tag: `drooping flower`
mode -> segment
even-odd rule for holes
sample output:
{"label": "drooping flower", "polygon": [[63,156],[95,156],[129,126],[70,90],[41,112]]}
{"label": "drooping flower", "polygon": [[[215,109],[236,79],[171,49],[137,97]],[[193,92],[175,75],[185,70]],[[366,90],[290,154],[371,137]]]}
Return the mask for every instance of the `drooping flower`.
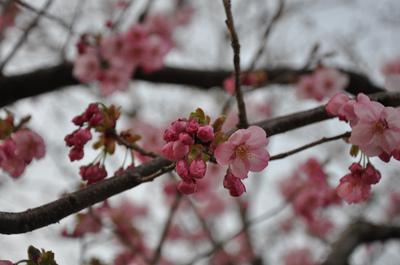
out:
{"label": "drooping flower", "polygon": [[233,175],[231,171],[228,169],[226,174],[224,178],[223,184],[224,188],[228,189],[229,190],[229,194],[233,197],[238,197],[242,195],[246,190],[245,186],[244,185],[241,181],[242,180]]}
{"label": "drooping flower", "polygon": [[214,154],[219,165],[227,165],[232,164],[232,174],[241,179],[246,179],[249,171],[258,172],[262,171],[268,164],[270,156],[268,152],[264,148],[268,145],[269,141],[266,137],[266,132],[261,128],[256,126],[252,126],[247,129],[241,129],[232,134],[228,140],[217,147]]}
{"label": "drooping flower", "polygon": [[339,186],[336,188],[338,195],[344,199],[350,204],[355,203],[355,204],[363,202],[370,197],[371,185],[365,182],[362,178],[363,170],[361,166],[357,163],[353,163],[349,168],[351,173],[346,175],[342,178],[341,178]]}
{"label": "drooping flower", "polygon": [[82,176],[82,180],[87,181],[87,185],[89,185],[96,182],[101,180],[107,177],[107,171],[106,171],[104,166],[100,167],[100,165],[99,163],[95,164],[96,165],[91,164],[87,166],[81,166],[80,169],[80,175]]}

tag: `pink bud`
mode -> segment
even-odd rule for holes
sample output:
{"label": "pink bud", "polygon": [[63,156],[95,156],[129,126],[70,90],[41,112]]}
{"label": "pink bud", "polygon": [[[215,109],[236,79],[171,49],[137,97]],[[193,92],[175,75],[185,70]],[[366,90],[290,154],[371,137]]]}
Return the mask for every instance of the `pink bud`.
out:
{"label": "pink bud", "polygon": [[189,173],[191,177],[198,179],[202,179],[205,175],[207,167],[206,163],[201,159],[197,159],[193,161],[192,161],[189,167]]}
{"label": "pink bud", "polygon": [[339,112],[339,110],[346,102],[350,100],[349,96],[346,94],[342,92],[333,96],[330,100],[326,105],[325,108],[329,116],[337,116]]}
{"label": "pink bud", "polygon": [[214,139],[214,130],[212,126],[210,125],[207,125],[200,127],[197,132],[197,137],[202,141],[205,143]]}
{"label": "pink bud", "polygon": [[185,145],[179,140],[175,141],[172,141],[163,146],[162,150],[161,150],[164,157],[172,161],[180,160],[184,158],[188,153],[189,151],[189,146],[187,145]]}
{"label": "pink bud", "polygon": [[244,185],[239,178],[235,177],[231,172],[230,170],[227,170],[227,173],[224,178],[223,184],[224,188],[228,189],[229,190],[229,194],[234,197],[238,197],[242,195],[246,190],[245,186]]}
{"label": "pink bud", "polygon": [[84,122],[84,121],[81,115],[80,116],[76,116],[72,121],[75,125],[80,126],[82,126]]}
{"label": "pink bud", "polygon": [[182,192],[183,194],[188,195],[192,194],[196,192],[197,192],[197,185],[196,180],[192,179],[193,180],[185,181],[185,180],[180,182],[178,186],[178,190]]}
{"label": "pink bud", "polygon": [[93,103],[89,105],[85,112],[82,116],[82,119],[85,121],[89,121],[90,118],[99,111],[98,105],[97,103]]}
{"label": "pink bud", "polygon": [[97,112],[95,115],[90,118],[89,122],[89,126],[91,127],[95,127],[100,125],[104,123],[103,113],[101,112]]}
{"label": "pink bud", "polygon": [[183,132],[184,133],[180,133],[179,138],[182,143],[186,145],[189,145],[190,146],[194,144],[194,140],[192,136],[187,133]]}
{"label": "pink bud", "polygon": [[72,163],[72,161],[73,161],[82,159],[84,155],[84,153],[83,149],[80,149],[74,148],[70,150],[69,157]]}
{"label": "pink bud", "polygon": [[376,184],[380,181],[381,177],[381,175],[379,171],[374,168],[371,164],[367,164],[367,166],[361,176],[362,180],[367,184],[371,185],[372,184]]}
{"label": "pink bud", "polygon": [[85,128],[87,129],[80,129],[76,132],[74,134],[74,144],[77,149],[83,149],[84,145],[91,139],[92,139],[92,136],[90,132],[90,128]]}
{"label": "pink bud", "polygon": [[192,119],[188,121],[186,125],[186,131],[187,133],[192,134],[196,133],[199,128],[199,124],[197,119]]}
{"label": "pink bud", "polygon": [[187,181],[191,181],[191,177],[189,177],[189,169],[187,163],[183,160],[179,160],[176,165],[175,170],[179,176],[180,176],[182,180]]}

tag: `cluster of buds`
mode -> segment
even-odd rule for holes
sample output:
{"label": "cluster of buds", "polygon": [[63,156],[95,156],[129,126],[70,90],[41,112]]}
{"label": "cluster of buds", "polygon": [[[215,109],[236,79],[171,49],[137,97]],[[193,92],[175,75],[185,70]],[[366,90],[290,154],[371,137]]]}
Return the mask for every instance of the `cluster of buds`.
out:
{"label": "cluster of buds", "polygon": [[[96,149],[103,148],[103,155],[114,153],[116,143],[121,144],[115,134],[115,130],[116,122],[120,115],[120,110],[113,105],[109,107],[99,103],[92,103],[82,115],[76,116],[72,122],[80,128],[65,137],[66,146],[73,148],[70,151],[69,156],[71,161],[83,159],[84,153],[84,147],[87,142],[92,139],[91,129],[101,134],[98,137],[98,141],[93,144],[93,148]],[[96,163],[92,163],[86,166],[82,166],[79,170],[83,180],[87,182],[88,185],[101,180],[107,176],[107,172],[104,166],[100,162]],[[126,131],[120,134],[126,141],[131,142],[138,141],[139,137],[131,135],[130,131]]]}
{"label": "cluster of buds", "polygon": [[83,148],[88,141],[92,139],[91,131],[92,127],[95,131],[103,133],[103,137],[100,138],[100,141],[94,145],[98,148],[104,145],[107,152],[113,154],[115,147],[115,140],[107,139],[107,132],[115,128],[116,121],[119,117],[120,113],[118,108],[113,105],[108,108],[101,104],[100,109],[98,103],[92,103],[82,115],[77,116],[72,120],[74,124],[81,127],[68,135],[64,139],[68,147],[73,147],[70,151],[69,156],[71,161],[83,159],[84,153]]}
{"label": "cluster of buds", "polygon": [[369,162],[364,169],[357,163],[353,163],[349,168],[351,173],[346,175],[342,178],[341,178],[339,186],[336,188],[338,195],[344,199],[350,204],[355,203],[359,203],[363,202],[370,197],[371,185],[376,184],[380,181],[381,177],[380,172],[373,167]]}
{"label": "cluster of buds", "polygon": [[7,119],[0,119],[0,140],[2,140],[0,147],[0,167],[11,176],[14,178],[18,178],[25,170],[26,166],[30,164],[34,158],[39,159],[45,156],[45,144],[41,136],[24,126],[29,121],[30,117],[23,118],[18,126],[14,124],[14,116],[7,112]]}
{"label": "cluster of buds", "polygon": [[165,131],[163,137],[167,144],[163,146],[162,153],[164,157],[172,161],[177,161],[175,170],[182,180],[178,187],[181,192],[187,195],[197,191],[197,180],[203,178],[206,172],[206,163],[210,157],[202,151],[214,151],[219,142],[221,142],[224,135],[221,131],[221,127],[225,119],[224,115],[220,117],[210,126],[210,117],[205,115],[203,111],[199,108],[195,112],[191,113],[189,119],[180,119],[172,123],[170,127]]}

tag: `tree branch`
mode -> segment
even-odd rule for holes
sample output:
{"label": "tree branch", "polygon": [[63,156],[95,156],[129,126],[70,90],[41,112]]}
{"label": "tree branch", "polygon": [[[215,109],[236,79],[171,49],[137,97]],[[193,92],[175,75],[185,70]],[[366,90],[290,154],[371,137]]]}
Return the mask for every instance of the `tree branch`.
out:
{"label": "tree branch", "polygon": [[39,207],[16,213],[0,212],[0,234],[14,234],[25,233],[55,223],[68,216],[79,211],[95,204],[115,195],[139,185],[146,181],[145,178],[152,180],[152,175],[160,175],[174,168],[174,163],[162,157],[158,157],[153,160],[108,179],[95,183],[73,193],[67,195],[57,200]]}
{"label": "tree branch", "polygon": [[400,227],[376,225],[362,221],[359,221],[349,226],[346,230],[345,230],[337,241],[333,245],[331,254],[327,258],[321,265],[348,265],[348,259],[356,247],[361,244],[376,241],[384,241],[390,239],[396,238],[400,238]]}
{"label": "tree branch", "polygon": [[[69,62],[65,62],[58,65],[31,71],[31,72],[17,75],[0,77],[0,108],[24,98],[35,96],[57,90],[66,87],[79,84],[79,81],[72,76],[73,65]],[[139,70],[134,74],[133,78],[137,80],[150,81],[148,82],[193,86],[203,89],[209,89],[215,87],[221,87],[224,80],[231,75],[231,71],[223,70],[201,70],[171,67],[166,67],[158,71],[148,74],[144,74]],[[371,83],[368,78],[359,74],[348,71],[343,71],[349,76],[350,82],[346,90],[354,95],[360,92],[367,94],[382,92],[383,88],[378,87]],[[311,71],[302,70],[298,70],[288,67],[281,67],[283,68],[265,69],[268,75],[273,84],[290,84],[296,76],[309,73]]]}

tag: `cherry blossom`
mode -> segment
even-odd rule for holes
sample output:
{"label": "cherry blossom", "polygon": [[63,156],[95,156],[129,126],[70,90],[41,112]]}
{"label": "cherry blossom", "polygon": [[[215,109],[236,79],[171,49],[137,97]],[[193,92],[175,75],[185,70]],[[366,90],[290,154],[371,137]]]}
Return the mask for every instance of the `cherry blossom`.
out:
{"label": "cherry blossom", "polygon": [[382,70],[381,70],[383,75],[388,76],[395,74],[400,74],[400,58],[396,58],[386,63],[382,68]]}
{"label": "cherry blossom", "polygon": [[87,166],[81,166],[80,169],[80,174],[82,178],[83,181],[88,181],[87,184],[88,185],[89,185],[96,182],[101,180],[107,177],[107,171],[106,171],[104,166],[100,167],[100,163],[94,164],[96,165],[91,164]]}
{"label": "cherry blossom", "polygon": [[336,189],[339,196],[346,200],[350,204],[354,203],[357,204],[363,202],[370,197],[371,184],[375,184],[379,182],[381,175],[379,171],[378,171],[370,164],[364,169],[357,163],[353,163],[349,168],[351,173],[346,175],[340,180],[340,184]]}
{"label": "cherry blossom", "polygon": [[238,178],[232,174],[231,170],[228,169],[226,174],[224,178],[223,184],[224,188],[225,188],[229,190],[229,194],[233,197],[238,197],[242,195],[246,190],[246,189],[240,178]]}
{"label": "cherry blossom", "polygon": [[367,104],[358,104],[354,105],[354,109],[355,113],[360,120],[358,122],[353,128],[351,136],[349,140],[351,144],[359,146],[360,150],[364,152],[368,156],[378,156],[384,152],[390,154],[396,149],[400,149],[400,111],[391,107],[384,107],[381,103],[371,101]]}
{"label": "cherry blossom", "polygon": [[323,100],[326,97],[330,97],[343,90],[348,84],[349,80],[347,75],[340,73],[337,69],[322,67],[318,67],[312,75],[306,75],[300,76],[299,81],[296,86],[296,91],[299,98],[313,98],[319,101]]}
{"label": "cherry blossom", "polygon": [[219,144],[214,153],[218,164],[223,165],[227,165],[232,164],[232,171],[233,175],[241,179],[246,179],[249,171],[258,172],[262,171],[268,164],[270,156],[268,152],[264,148],[268,145],[269,141],[266,137],[266,132],[261,128],[256,126],[252,126],[247,129],[241,129],[232,134],[226,142]]}

